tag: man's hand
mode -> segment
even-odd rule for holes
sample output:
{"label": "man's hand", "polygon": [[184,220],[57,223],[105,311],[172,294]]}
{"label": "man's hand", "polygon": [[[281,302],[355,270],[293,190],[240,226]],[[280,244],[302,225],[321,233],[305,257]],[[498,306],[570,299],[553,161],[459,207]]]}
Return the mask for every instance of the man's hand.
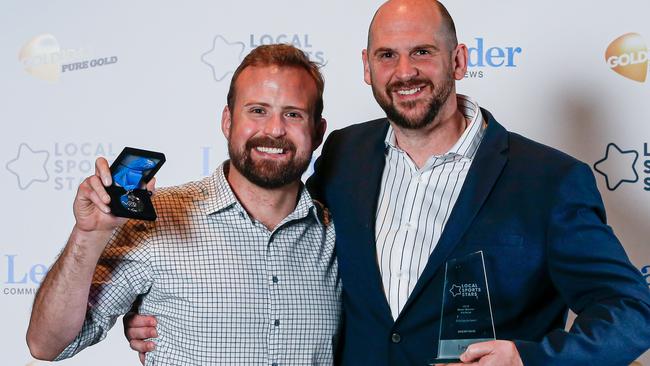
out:
{"label": "man's hand", "polygon": [[[111,231],[126,221],[126,219],[116,217],[110,214],[110,209],[108,205],[111,199],[105,188],[112,184],[112,177],[108,163],[105,158],[101,157],[95,161],[95,174],[85,179],[79,186],[73,205],[73,210],[76,221],[76,228],[82,231],[88,232],[97,231]],[[147,183],[147,189],[152,192],[155,188],[155,178]]]}
{"label": "man's hand", "polygon": [[110,214],[110,209],[108,205],[110,201],[110,197],[104,188],[112,185],[112,179],[108,163],[105,158],[101,157],[95,161],[95,174],[85,179],[79,186],[73,205],[73,210],[76,221],[76,228],[85,232],[100,231],[111,231],[125,221],[125,219],[116,217]]}
{"label": "man's hand", "polygon": [[449,364],[445,366],[464,366],[468,365],[483,366],[524,366],[514,342],[501,340],[490,341],[472,344],[467,349],[460,357],[462,363]]}
{"label": "man's hand", "polygon": [[153,316],[147,316],[134,313],[128,313],[123,319],[125,335],[131,348],[139,353],[140,362],[144,365],[145,359],[145,353],[155,350],[155,343],[152,341],[145,341],[145,339],[157,337],[157,329],[156,331],[157,319]]}

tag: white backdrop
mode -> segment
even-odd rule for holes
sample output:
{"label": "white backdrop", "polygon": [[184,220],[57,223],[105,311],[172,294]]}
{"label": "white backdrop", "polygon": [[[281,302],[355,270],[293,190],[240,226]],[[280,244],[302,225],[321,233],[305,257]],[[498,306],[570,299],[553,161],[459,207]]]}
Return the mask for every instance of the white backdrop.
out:
{"label": "white backdrop", "polygon": [[[225,141],[218,126],[232,70],[250,49],[262,43],[290,42],[308,52],[314,60],[325,63],[325,114],[331,130],[383,115],[362,78],[361,51],[365,44],[368,23],[380,1],[245,1],[237,2],[197,1],[181,5],[158,1],[113,1],[109,2],[10,0],[0,4],[0,120],[4,126],[0,138],[0,186],[3,196],[0,250],[0,346],[3,365],[38,365],[30,357],[24,339],[34,292],[66,240],[73,223],[71,204],[79,181],[90,173],[97,154],[113,159],[125,145],[165,152],[168,161],[157,175],[159,187],[177,184],[207,176],[226,156]],[[645,222],[650,213],[650,85],[641,80],[648,68],[646,44],[650,44],[650,4],[647,0],[587,1],[446,0],[446,4],[456,21],[460,40],[472,48],[468,76],[458,84],[459,92],[472,96],[508,128],[573,155],[593,166],[608,212],[608,218],[632,260],[650,284],[650,226]],[[61,365],[138,365],[136,354],[130,352],[118,324],[106,340]],[[650,355],[644,355],[639,362],[650,366]]]}

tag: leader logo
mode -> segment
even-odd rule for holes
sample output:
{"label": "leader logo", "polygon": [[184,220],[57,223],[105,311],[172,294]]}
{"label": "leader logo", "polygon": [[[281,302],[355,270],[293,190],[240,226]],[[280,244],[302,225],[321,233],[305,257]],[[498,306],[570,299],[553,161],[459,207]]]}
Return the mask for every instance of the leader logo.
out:
{"label": "leader logo", "polygon": [[103,156],[111,162],[116,156],[111,143],[75,142],[58,142],[49,148],[35,147],[23,142],[18,146],[16,154],[5,165],[6,170],[16,178],[17,187],[21,190],[27,190],[35,185],[50,184],[56,190],[76,190],[81,181],[90,175],[94,174],[94,168],[96,157]]}
{"label": "leader logo", "polygon": [[[594,164],[594,170],[600,174],[605,180],[608,190],[613,191],[617,189],[624,183],[636,183],[640,180],[637,168],[637,163],[641,154],[639,150],[622,148],[614,143],[609,143],[606,148],[604,157]],[[642,173],[646,175],[643,180],[643,189],[650,192],[650,147],[648,143],[644,143],[642,151],[644,159]]]}
{"label": "leader logo", "polygon": [[213,38],[211,48],[201,55],[201,62],[210,68],[214,80],[218,82],[222,81],[232,74],[247,53],[258,46],[279,43],[290,44],[300,49],[308,55],[311,60],[323,66],[327,63],[324,51],[314,47],[309,34],[249,34],[248,36],[232,41],[221,35],[217,35]]}
{"label": "leader logo", "polygon": [[468,51],[468,69],[464,78],[484,78],[487,74],[489,70],[504,68],[508,69],[517,67],[522,52],[522,48],[517,46],[495,46],[489,43],[482,37],[475,37],[472,43],[467,43]]}
{"label": "leader logo", "polygon": [[34,295],[48,271],[48,267],[43,264],[31,264],[23,262],[18,254],[8,254],[0,257],[0,277],[2,285],[2,295]]}
{"label": "leader logo", "polygon": [[649,58],[648,49],[642,36],[636,33],[627,33],[612,41],[605,53],[605,58],[608,66],[615,72],[629,79],[642,83],[646,81],[648,70],[648,64]]}
{"label": "leader logo", "polygon": [[116,56],[93,58],[88,50],[81,48],[73,48],[63,49],[55,37],[50,34],[42,34],[33,38],[26,43],[19,52],[18,59],[23,65],[26,72],[39,79],[54,82],[59,81],[62,73],[66,73],[80,70],[93,68],[117,63],[118,59]]}

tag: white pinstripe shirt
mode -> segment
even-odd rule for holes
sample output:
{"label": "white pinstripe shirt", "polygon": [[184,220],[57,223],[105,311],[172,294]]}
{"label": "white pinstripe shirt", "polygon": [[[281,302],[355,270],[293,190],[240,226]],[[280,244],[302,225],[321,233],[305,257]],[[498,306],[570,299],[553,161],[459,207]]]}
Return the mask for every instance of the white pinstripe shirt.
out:
{"label": "white pinstripe shirt", "polygon": [[382,178],[375,227],[377,257],[385,293],[394,319],[396,319],[406,302],[438,241],[459,194],[484,133],[483,119],[478,105],[468,97],[458,94],[458,108],[469,122],[468,126],[459,139],[447,153],[439,156],[431,156],[420,170],[407,154],[397,146],[393,129],[390,125],[385,142],[387,147],[386,162]]}
{"label": "white pinstripe shirt", "polygon": [[272,366],[297,365],[331,365],[341,310],[340,297],[340,283],[334,251],[334,227],[324,223],[322,210],[315,206],[306,189],[302,189],[296,208],[273,231],[251,218],[239,202],[227,182],[223,169],[219,167],[213,175],[198,182],[158,190],[153,199],[159,219],[152,223],[130,220],[115,232],[98,263],[91,288],[85,322],[79,335],[57,358],[64,359],[103,339],[119,315],[126,313],[135,301],[141,301],[139,312],[158,316],[157,350],[147,353],[145,365],[249,365]]}

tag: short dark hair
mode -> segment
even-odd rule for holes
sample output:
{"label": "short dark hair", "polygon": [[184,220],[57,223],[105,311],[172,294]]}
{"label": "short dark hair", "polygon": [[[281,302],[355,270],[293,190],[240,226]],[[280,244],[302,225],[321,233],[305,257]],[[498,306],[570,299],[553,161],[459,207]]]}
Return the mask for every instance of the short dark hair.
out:
{"label": "short dark hair", "polygon": [[227,104],[229,109],[233,111],[236,95],[236,90],[235,86],[237,78],[245,68],[252,66],[262,67],[266,66],[295,67],[305,70],[315,82],[317,90],[317,96],[314,108],[314,120],[317,124],[321,119],[324,105],[323,102],[324,79],[319,69],[320,65],[310,60],[308,56],[301,50],[289,44],[272,44],[268,45],[261,45],[252,50],[243,60],[234,72],[231,80],[227,97]]}

